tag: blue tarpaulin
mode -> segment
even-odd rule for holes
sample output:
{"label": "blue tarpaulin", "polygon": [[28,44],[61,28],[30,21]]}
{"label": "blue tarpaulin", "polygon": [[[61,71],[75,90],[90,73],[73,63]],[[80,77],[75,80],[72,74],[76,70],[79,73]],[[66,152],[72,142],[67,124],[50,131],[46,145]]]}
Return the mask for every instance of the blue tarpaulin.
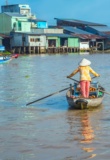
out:
{"label": "blue tarpaulin", "polygon": [[4,51],[5,50],[5,46],[0,46],[0,51]]}

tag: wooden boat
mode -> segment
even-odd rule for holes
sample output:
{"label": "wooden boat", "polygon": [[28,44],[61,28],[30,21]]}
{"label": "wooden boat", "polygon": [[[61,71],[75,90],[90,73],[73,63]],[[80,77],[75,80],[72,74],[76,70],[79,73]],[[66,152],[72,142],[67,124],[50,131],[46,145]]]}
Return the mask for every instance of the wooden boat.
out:
{"label": "wooden boat", "polygon": [[72,88],[72,85],[71,85],[69,90],[67,91],[66,96],[68,103],[71,109],[83,109],[94,108],[100,106],[104,97],[104,88],[99,85],[98,84],[97,82],[94,86],[94,84],[91,84],[90,89],[90,93],[89,98],[82,98],[80,95],[80,87],[78,87],[78,84],[75,84]]}
{"label": "wooden boat", "polygon": [[13,54],[12,57],[13,58],[18,58],[19,56],[19,54],[15,53],[17,54]]}
{"label": "wooden boat", "polygon": [[0,56],[0,64],[6,63],[7,62],[11,60],[11,57],[5,56]]}

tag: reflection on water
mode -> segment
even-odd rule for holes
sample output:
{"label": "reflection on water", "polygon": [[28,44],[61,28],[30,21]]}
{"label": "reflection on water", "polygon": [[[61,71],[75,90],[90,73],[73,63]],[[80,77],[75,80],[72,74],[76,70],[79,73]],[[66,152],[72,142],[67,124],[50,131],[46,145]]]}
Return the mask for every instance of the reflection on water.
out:
{"label": "reflection on water", "polygon": [[[77,66],[79,61],[83,58],[89,59],[92,63],[92,68],[96,70],[101,75],[100,78],[96,78],[95,81],[100,80],[101,85],[104,87],[107,92],[110,92],[110,54],[102,54],[84,55],[74,54],[69,54],[44,55],[28,56],[22,56],[17,59],[15,59],[9,63],[4,65],[0,65],[0,116],[0,160],[8,160],[6,159],[14,160],[60,160],[83,160],[91,158],[98,159],[102,160],[107,159],[109,160],[110,154],[110,146],[109,142],[110,134],[110,97],[105,94],[102,107],[92,110],[68,110],[68,104],[65,97],[66,91],[60,93],[28,106],[26,106],[26,103],[30,102],[43,97],[50,94],[68,87],[73,81],[67,79],[66,76],[74,70]],[[79,76],[77,73],[74,78],[78,80]]]}
{"label": "reflection on water", "polygon": [[93,141],[94,137],[94,131],[93,130],[88,116],[86,112],[85,114],[81,116],[81,117],[82,131],[81,131],[84,138],[84,139],[81,140],[81,143],[91,143]]}
{"label": "reflection on water", "polygon": [[[82,159],[94,158],[97,154],[96,149],[97,151],[97,148],[95,144],[95,139],[97,139],[95,134],[96,130],[99,126],[97,125],[99,125],[96,119],[94,120],[96,120],[95,125],[91,120],[91,118],[99,112],[100,113],[102,106],[99,107],[101,108],[97,108],[93,110],[80,110],[82,111],[76,110],[69,110],[66,115],[67,115],[67,121],[69,125],[69,133],[70,135],[68,140],[73,142],[74,144],[74,141],[77,141],[77,145],[79,149],[80,147],[85,153],[82,154]],[[78,156],[78,160],[79,158],[81,156]],[[93,123],[93,125],[91,124]]]}
{"label": "reflection on water", "polygon": [[[82,116],[81,117],[82,130],[81,131],[83,137],[80,142],[83,143],[87,144],[88,143],[92,143],[94,139],[95,135],[94,134],[93,126],[92,128],[91,123],[88,116],[87,112],[82,115],[81,113]],[[83,150],[87,152],[92,152],[96,149],[92,147],[93,148],[87,147],[82,147]],[[93,154],[89,157],[93,158],[92,157],[96,156],[96,154]]]}

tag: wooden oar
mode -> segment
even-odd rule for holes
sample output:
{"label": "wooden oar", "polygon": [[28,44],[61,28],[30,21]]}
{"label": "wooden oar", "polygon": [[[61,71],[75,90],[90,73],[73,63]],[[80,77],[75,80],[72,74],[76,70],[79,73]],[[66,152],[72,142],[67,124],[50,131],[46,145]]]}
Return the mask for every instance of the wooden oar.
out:
{"label": "wooden oar", "polygon": [[99,89],[99,91],[100,91],[109,95],[110,95],[110,93],[107,92]]}
{"label": "wooden oar", "polygon": [[72,78],[68,78],[72,80],[73,80],[78,83],[80,82]]}
{"label": "wooden oar", "polygon": [[[43,97],[33,101],[26,104],[26,106],[39,101],[49,97],[59,93],[64,91],[70,88],[70,87],[63,89],[53,93]],[[72,85],[72,87],[73,87],[73,86]]]}

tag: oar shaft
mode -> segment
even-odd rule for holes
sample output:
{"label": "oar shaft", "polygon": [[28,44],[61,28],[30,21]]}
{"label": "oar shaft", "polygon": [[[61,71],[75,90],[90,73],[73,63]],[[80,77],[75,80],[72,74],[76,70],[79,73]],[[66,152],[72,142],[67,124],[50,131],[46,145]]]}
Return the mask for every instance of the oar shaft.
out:
{"label": "oar shaft", "polygon": [[69,79],[73,80],[78,83],[80,82],[70,77]]}
{"label": "oar shaft", "polygon": [[43,97],[31,102],[27,103],[26,106],[39,101],[49,97],[59,93],[64,91],[70,88],[70,87],[63,89],[59,91],[53,93]]}
{"label": "oar shaft", "polygon": [[101,91],[102,92],[110,95],[110,93],[107,92],[99,89],[99,91]]}

